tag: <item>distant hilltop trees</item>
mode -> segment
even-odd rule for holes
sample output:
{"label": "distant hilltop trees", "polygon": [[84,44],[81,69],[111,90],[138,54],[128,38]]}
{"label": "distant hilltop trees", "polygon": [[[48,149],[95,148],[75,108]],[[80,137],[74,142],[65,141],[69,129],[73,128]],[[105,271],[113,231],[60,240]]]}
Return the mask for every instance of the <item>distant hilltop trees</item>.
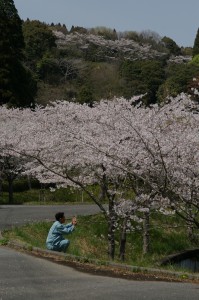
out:
{"label": "distant hilltop trees", "polygon": [[192,78],[199,78],[199,65],[197,56],[199,52],[199,38],[197,33],[193,48],[186,48],[178,46],[170,37],[161,37],[155,32],[149,30],[138,33],[134,31],[118,32],[114,29],[104,27],[88,28],[73,26],[69,29],[63,24],[48,24],[35,20],[28,19],[24,21],[20,20],[16,9],[13,0],[0,0],[0,26],[2,34],[0,38],[0,53],[2,64],[0,71],[0,98],[1,104],[7,104],[8,106],[33,107],[37,104],[45,105],[51,101],[58,99],[90,104],[101,99],[111,99],[115,96],[123,96],[128,99],[137,94],[146,94],[144,100],[146,105],[163,102],[168,95],[175,96],[181,92],[187,92],[193,82]]}

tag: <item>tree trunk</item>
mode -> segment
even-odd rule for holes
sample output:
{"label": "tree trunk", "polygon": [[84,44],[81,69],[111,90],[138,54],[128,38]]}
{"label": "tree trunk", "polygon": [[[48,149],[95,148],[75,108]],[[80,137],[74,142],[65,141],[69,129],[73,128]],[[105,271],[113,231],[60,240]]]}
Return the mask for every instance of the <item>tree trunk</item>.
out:
{"label": "tree trunk", "polygon": [[119,259],[123,261],[124,261],[125,257],[125,253],[126,241],[126,232],[127,218],[124,218],[122,226],[120,241]]}
{"label": "tree trunk", "polygon": [[190,221],[186,221],[187,228],[187,232],[189,240],[193,243],[197,245],[198,241],[197,235],[195,233],[194,227],[194,222],[192,222],[195,218],[195,216],[194,216],[192,208],[190,203],[186,203],[186,211],[190,220]]}
{"label": "tree trunk", "polygon": [[144,214],[143,229],[143,253],[144,255],[148,253],[150,249],[150,235],[149,231],[150,227],[150,214],[149,212],[145,212]]}
{"label": "tree trunk", "polygon": [[109,244],[108,245],[108,255],[111,260],[114,260],[115,254],[115,236],[114,231],[115,227],[114,223],[116,222],[114,220],[110,218],[108,222],[108,240]]}
{"label": "tree trunk", "polygon": [[115,197],[110,196],[109,199],[109,207],[108,224],[108,240],[109,244],[108,247],[108,255],[110,259],[114,260],[115,254],[115,221],[116,221],[115,218],[114,206],[114,202],[113,198]]}
{"label": "tree trunk", "polygon": [[2,179],[0,177],[0,201],[2,196],[3,195],[2,190]]}
{"label": "tree trunk", "polygon": [[9,200],[9,204],[12,204],[13,202],[13,179],[9,178],[8,181],[8,186]]}
{"label": "tree trunk", "polygon": [[29,190],[33,189],[32,188],[31,183],[31,178],[28,174],[27,177],[27,178]]}
{"label": "tree trunk", "polygon": [[196,245],[198,245],[198,237],[194,230],[194,225],[191,223],[187,222],[187,231],[188,237],[191,242]]}

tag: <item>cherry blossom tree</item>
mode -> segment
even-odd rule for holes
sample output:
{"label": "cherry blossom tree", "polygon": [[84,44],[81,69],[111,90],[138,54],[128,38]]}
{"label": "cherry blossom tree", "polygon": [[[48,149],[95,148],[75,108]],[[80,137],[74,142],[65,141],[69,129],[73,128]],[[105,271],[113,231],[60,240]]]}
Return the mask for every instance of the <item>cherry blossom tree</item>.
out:
{"label": "cherry blossom tree", "polygon": [[[123,116],[135,132],[137,132],[137,136],[140,140],[143,147],[136,158],[137,168],[135,164],[130,172],[135,173],[138,178],[140,177],[143,182],[148,184],[151,190],[156,197],[161,197],[160,208],[172,209],[190,225],[191,224],[198,228],[198,175],[198,112],[197,105],[191,101],[187,95],[182,94],[176,98],[170,100],[168,104],[163,107],[152,107],[144,117],[139,119],[140,124],[135,125],[135,120],[132,121],[128,116]],[[132,149],[132,145],[124,148]]]}
{"label": "cherry blossom tree", "polygon": [[8,183],[9,203],[12,204],[13,202],[13,183],[16,178],[20,176],[20,175],[23,171],[24,159],[18,157],[18,158],[14,156],[2,156],[0,159],[0,176],[1,180],[4,179],[8,182]]}
{"label": "cherry blossom tree", "polygon": [[[0,110],[2,125],[0,132],[0,146],[4,155],[10,154],[18,156],[24,155],[30,158],[26,166],[26,173],[35,175],[42,183],[55,183],[59,186],[67,186],[83,189],[99,207],[107,220],[109,245],[108,254],[113,260],[115,255],[115,231],[119,223],[121,227],[120,258],[124,260],[126,237],[126,232],[142,223],[143,229],[144,253],[149,250],[149,236],[150,212],[155,210],[165,214],[176,213],[190,225],[199,228],[198,177],[198,140],[199,118],[197,112],[197,106],[188,95],[182,94],[175,98],[168,99],[168,103],[161,107],[156,105],[146,108],[139,103],[141,97],[136,97],[128,101],[123,98],[102,101],[92,107],[68,102],[58,101],[43,109],[39,107],[33,111],[29,109],[21,110],[7,110],[3,106]],[[97,196],[90,192],[89,186],[96,184],[100,187],[100,192]],[[103,203],[108,199],[108,210]]]}

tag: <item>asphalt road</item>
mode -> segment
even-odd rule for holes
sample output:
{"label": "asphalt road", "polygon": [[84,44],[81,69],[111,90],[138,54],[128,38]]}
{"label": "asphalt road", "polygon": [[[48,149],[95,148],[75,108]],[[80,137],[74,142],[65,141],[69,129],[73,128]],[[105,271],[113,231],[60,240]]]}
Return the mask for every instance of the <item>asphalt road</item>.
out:
{"label": "asphalt road", "polygon": [[54,217],[55,213],[59,211],[63,211],[66,217],[71,217],[75,215],[86,215],[93,214],[99,212],[99,208],[95,205],[87,205],[81,204],[83,205],[52,205],[54,206],[46,205],[38,205],[40,206],[32,205],[0,205],[0,230],[12,227],[13,226],[17,226],[29,223],[45,220],[54,221]]}
{"label": "asphalt road", "polygon": [[39,258],[24,254],[0,247],[0,300],[20,300],[24,299],[29,300],[54,300],[58,299],[69,300],[84,300],[88,299],[93,300],[141,300],[145,299],[150,300],[191,300],[199,300],[199,285],[183,283],[149,282],[132,281],[128,280],[92,275],[79,272],[66,266],[61,265]]}
{"label": "asphalt road", "polygon": [[[145,300],[199,300],[199,285],[186,283],[174,283],[151,281],[136,281],[86,274],[73,269],[47,260],[22,253],[0,246],[0,300],[20,300],[24,299],[29,300],[55,300],[59,299],[68,300],[103,300]],[[66,216],[92,214],[98,211],[98,207],[84,205],[78,206],[65,206],[0,206],[0,230],[7,228],[13,225],[18,225],[39,220],[53,220],[55,212],[60,211],[64,211]]]}

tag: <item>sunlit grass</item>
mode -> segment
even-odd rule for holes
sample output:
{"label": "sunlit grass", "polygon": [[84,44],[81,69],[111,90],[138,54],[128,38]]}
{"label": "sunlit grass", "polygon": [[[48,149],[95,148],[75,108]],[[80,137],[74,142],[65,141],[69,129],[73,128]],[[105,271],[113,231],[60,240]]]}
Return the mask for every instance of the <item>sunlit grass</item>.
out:
{"label": "sunlit grass", "polygon": [[[128,233],[126,246],[125,263],[128,264],[140,266],[156,266],[164,256],[189,248],[192,246],[187,237],[184,226],[176,227],[176,220],[172,220],[168,223],[168,227],[166,222],[163,224],[161,216],[159,220],[153,220],[150,234],[151,234],[150,252],[146,255],[142,255],[142,234],[141,229],[131,233]],[[107,234],[107,224],[102,214],[98,214],[98,215],[78,217],[78,224],[75,231],[71,234],[66,236],[70,241],[70,246],[67,251],[70,254],[83,257],[101,260],[101,261],[108,260],[107,251],[108,247]],[[53,223],[39,222],[20,227],[13,228],[12,230],[7,230],[2,233],[5,240],[20,240],[34,247],[39,247],[45,249],[45,241],[50,227]],[[116,250],[115,261],[120,262],[118,258],[119,252],[119,233],[116,231]]]}

